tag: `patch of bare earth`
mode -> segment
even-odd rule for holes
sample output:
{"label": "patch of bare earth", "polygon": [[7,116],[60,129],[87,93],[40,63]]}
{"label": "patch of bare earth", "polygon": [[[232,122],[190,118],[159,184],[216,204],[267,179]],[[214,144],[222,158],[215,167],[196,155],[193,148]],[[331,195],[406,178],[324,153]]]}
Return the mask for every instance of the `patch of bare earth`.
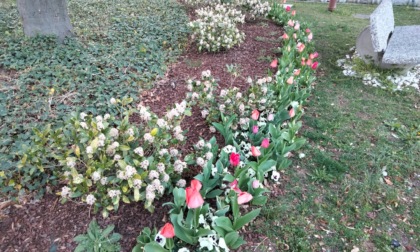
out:
{"label": "patch of bare earth", "polygon": [[[102,227],[111,224],[115,225],[115,231],[123,236],[121,243],[123,251],[130,251],[136,243],[136,238],[144,227],[162,227],[169,209],[162,207],[163,203],[170,201],[171,197],[163,198],[155,203],[156,209],[153,215],[144,209],[142,203],[126,205],[122,204],[117,212],[111,213],[109,218],[105,219],[99,214],[93,214],[87,205],[77,202],[69,202],[63,205],[59,203],[59,198],[53,194],[49,194],[39,201],[20,205],[16,204],[3,208],[0,213],[0,251],[73,251],[76,245],[73,241],[74,237],[85,232],[90,221],[95,217]],[[163,115],[167,107],[171,107],[175,103],[183,100],[186,92],[186,81],[190,78],[200,78],[202,70],[211,70],[212,74],[218,81],[221,88],[236,86],[243,90],[247,88],[245,78],[239,77],[235,79],[227,71],[226,65],[237,64],[243,77],[265,77],[269,69],[270,60],[276,55],[274,49],[279,46],[279,38],[283,32],[282,28],[268,21],[259,20],[240,26],[246,35],[246,40],[242,45],[225,52],[215,53],[199,53],[194,44],[190,45],[185,54],[180,57],[178,63],[171,66],[164,79],[156,83],[154,88],[143,92],[140,97],[142,102],[158,115]],[[187,137],[187,143],[182,147],[184,155],[192,150],[192,145],[198,141],[200,137],[207,139],[211,138],[209,127],[203,119],[198,109],[194,107],[192,116],[185,118],[182,124],[183,129],[188,130]],[[265,239],[261,237],[256,237],[246,234],[245,239],[256,241],[251,243],[255,249],[262,248],[272,245],[257,242]],[[201,171],[194,168],[186,175],[190,178]]]}

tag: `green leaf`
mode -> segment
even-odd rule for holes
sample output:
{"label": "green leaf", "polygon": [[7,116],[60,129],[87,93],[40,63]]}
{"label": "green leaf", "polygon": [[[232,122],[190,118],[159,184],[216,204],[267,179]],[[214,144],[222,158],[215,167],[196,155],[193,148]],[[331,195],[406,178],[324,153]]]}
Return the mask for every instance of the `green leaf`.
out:
{"label": "green leaf", "polygon": [[214,220],[216,221],[214,221],[217,226],[220,227],[229,232],[234,231],[231,220],[227,217],[219,217]]}
{"label": "green leaf", "polygon": [[233,226],[234,230],[238,230],[248,223],[250,222],[259,215],[261,209],[256,209],[239,218],[234,222]]}
{"label": "green leaf", "polygon": [[225,191],[218,189],[216,189],[211,191],[204,196],[207,198],[214,198],[222,194]]}
{"label": "green leaf", "polygon": [[153,242],[146,244],[144,248],[144,252],[169,252],[169,250],[167,250],[160,246],[158,243],[153,241]]}

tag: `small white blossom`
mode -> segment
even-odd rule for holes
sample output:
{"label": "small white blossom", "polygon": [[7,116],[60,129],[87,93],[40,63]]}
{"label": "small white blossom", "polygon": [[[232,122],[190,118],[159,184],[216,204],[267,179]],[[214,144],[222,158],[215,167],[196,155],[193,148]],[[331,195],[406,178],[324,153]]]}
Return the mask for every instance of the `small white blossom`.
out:
{"label": "small white blossom", "polygon": [[93,205],[95,203],[96,199],[94,195],[90,194],[86,197],[86,203],[89,205]]}
{"label": "small white blossom", "polygon": [[153,170],[152,169],[149,173],[148,178],[151,180],[158,178],[159,178],[159,173],[157,171]]}
{"label": "small white blossom", "polygon": [[165,148],[164,148],[160,150],[159,153],[159,154],[161,157],[167,154],[168,154],[168,150]]}
{"label": "small white blossom", "polygon": [[118,154],[116,154],[113,159],[114,161],[118,161],[121,160],[121,156]]}
{"label": "small white blossom", "polygon": [[144,151],[142,147],[136,147],[138,148],[134,149],[134,153],[142,157],[144,156]]}
{"label": "small white blossom", "polygon": [[118,129],[114,128],[111,128],[110,131],[110,136],[113,138],[117,138],[119,136],[119,132]]}
{"label": "small white blossom", "polygon": [[96,171],[92,173],[91,177],[94,182],[96,182],[100,180],[101,178],[101,174],[97,171]]}
{"label": "small white blossom", "polygon": [[152,143],[154,142],[154,138],[150,133],[146,133],[144,136],[144,140],[147,142]]}
{"label": "small white blossom", "polygon": [[84,129],[88,129],[88,126],[86,122],[80,122],[80,126]]}
{"label": "small white blossom", "polygon": [[88,154],[92,154],[93,152],[93,147],[91,146],[87,146],[86,149],[86,153]]}
{"label": "small white blossom", "polygon": [[184,188],[186,185],[186,181],[184,179],[180,179],[180,181],[179,179],[176,185],[177,187]]}
{"label": "small white blossom", "polygon": [[197,165],[201,166],[202,168],[205,164],[205,160],[203,158],[199,157],[198,157],[196,161]]}
{"label": "small white blossom", "polygon": [[165,164],[161,163],[158,163],[156,166],[157,169],[159,173],[163,173],[165,170]]}
{"label": "small white blossom", "polygon": [[179,151],[177,149],[173,148],[171,149],[170,150],[170,155],[174,157],[177,157],[179,155]]}
{"label": "small white blossom", "polygon": [[87,114],[83,112],[79,114],[81,115],[80,116],[81,120],[85,120],[85,118],[87,115]]}
{"label": "small white blossom", "polygon": [[147,169],[149,165],[149,161],[147,160],[145,160],[141,162],[140,165],[142,169],[147,170]]}
{"label": "small white blossom", "polygon": [[271,179],[277,182],[280,178],[280,173],[276,171],[273,171],[271,177]]}
{"label": "small white blossom", "polygon": [[61,195],[63,197],[68,197],[70,195],[71,189],[69,187],[65,186],[63,188],[62,186]]}
{"label": "small white blossom", "polygon": [[115,105],[117,102],[115,98],[111,98],[110,101],[111,104]]}

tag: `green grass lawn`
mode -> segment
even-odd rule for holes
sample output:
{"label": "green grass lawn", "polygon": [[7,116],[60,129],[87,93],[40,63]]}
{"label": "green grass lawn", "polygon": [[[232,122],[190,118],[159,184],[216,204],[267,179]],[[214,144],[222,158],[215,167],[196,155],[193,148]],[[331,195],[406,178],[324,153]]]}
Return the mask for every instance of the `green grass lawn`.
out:
{"label": "green grass lawn", "polygon": [[[336,61],[344,57],[355,44],[357,36],[368,24],[369,19],[356,19],[353,14],[370,14],[376,6],[372,5],[338,4],[336,12],[327,12],[327,4],[309,3],[294,3],[298,18],[312,23],[314,37],[322,66],[313,94],[305,110],[303,135],[307,138],[309,143],[302,151],[307,156],[302,159],[296,158],[292,167],[284,171],[283,182],[285,193],[270,201],[268,207],[261,213],[264,219],[255,225],[255,230],[268,236],[272,243],[283,249],[286,243],[292,251],[349,251],[355,246],[362,251],[391,251],[391,240],[395,239],[408,248],[420,249],[420,242],[417,234],[420,233],[420,202],[418,198],[419,192],[420,158],[420,95],[414,91],[392,92],[363,85],[361,79],[343,76],[341,69],[336,66]],[[394,7],[396,25],[405,25],[420,24],[420,12],[408,7]],[[388,185],[383,179],[385,170],[392,185]],[[407,251],[400,247],[395,251]]]}

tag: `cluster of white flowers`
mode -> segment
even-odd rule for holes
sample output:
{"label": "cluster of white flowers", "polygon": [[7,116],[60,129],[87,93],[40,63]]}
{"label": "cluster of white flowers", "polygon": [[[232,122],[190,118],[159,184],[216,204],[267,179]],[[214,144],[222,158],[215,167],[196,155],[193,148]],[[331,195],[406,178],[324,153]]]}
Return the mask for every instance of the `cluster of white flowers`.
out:
{"label": "cluster of white flowers", "polygon": [[153,143],[154,141],[154,137],[149,133],[145,133],[144,135],[144,139],[146,142]]}
{"label": "cluster of white flowers", "polygon": [[119,190],[109,190],[108,192],[108,196],[111,198],[113,198],[117,196],[121,195],[121,191]]}
{"label": "cluster of white flowers", "polygon": [[133,167],[129,165],[127,165],[124,170],[121,170],[117,172],[117,177],[122,180],[126,180],[132,177],[136,174],[137,174],[137,170]]}
{"label": "cluster of white flowers", "polygon": [[96,182],[100,180],[101,180],[101,176],[100,172],[96,171],[92,173],[91,177],[94,182]]}
{"label": "cluster of white flowers", "polygon": [[197,10],[198,19],[189,23],[189,25],[192,29],[198,44],[199,50],[215,51],[219,51],[223,49],[229,49],[235,45],[242,43],[246,35],[237,28],[236,23],[244,23],[246,17],[239,10],[235,9],[233,5],[223,4],[216,4],[218,5],[205,7]]}
{"label": "cluster of white flowers", "polygon": [[138,108],[140,116],[141,119],[147,122],[150,121],[151,118],[151,114],[146,107],[140,104],[139,104],[137,108]]}
{"label": "cluster of white flowers", "polygon": [[250,10],[249,11],[252,16],[252,17],[261,16],[266,17],[269,12],[271,9],[270,5],[268,1],[256,0],[241,0],[243,6]]}
{"label": "cluster of white flowers", "polygon": [[175,127],[174,128],[173,130],[174,136],[177,140],[182,141],[184,140],[184,137],[182,128],[179,125]]}
{"label": "cluster of white flowers", "polygon": [[180,160],[176,160],[174,163],[174,171],[179,174],[181,174],[186,167],[187,169],[187,163]]}
{"label": "cluster of white flowers", "polygon": [[89,205],[93,205],[95,203],[96,199],[94,195],[90,194],[86,197],[86,203]]}
{"label": "cluster of white flowers", "polygon": [[134,149],[134,153],[140,156],[141,157],[145,156],[144,155],[144,151],[142,147],[138,147]]}
{"label": "cluster of white flowers", "polygon": [[63,186],[61,192],[61,196],[64,198],[68,197],[70,195],[71,189],[69,187],[65,186]]}

